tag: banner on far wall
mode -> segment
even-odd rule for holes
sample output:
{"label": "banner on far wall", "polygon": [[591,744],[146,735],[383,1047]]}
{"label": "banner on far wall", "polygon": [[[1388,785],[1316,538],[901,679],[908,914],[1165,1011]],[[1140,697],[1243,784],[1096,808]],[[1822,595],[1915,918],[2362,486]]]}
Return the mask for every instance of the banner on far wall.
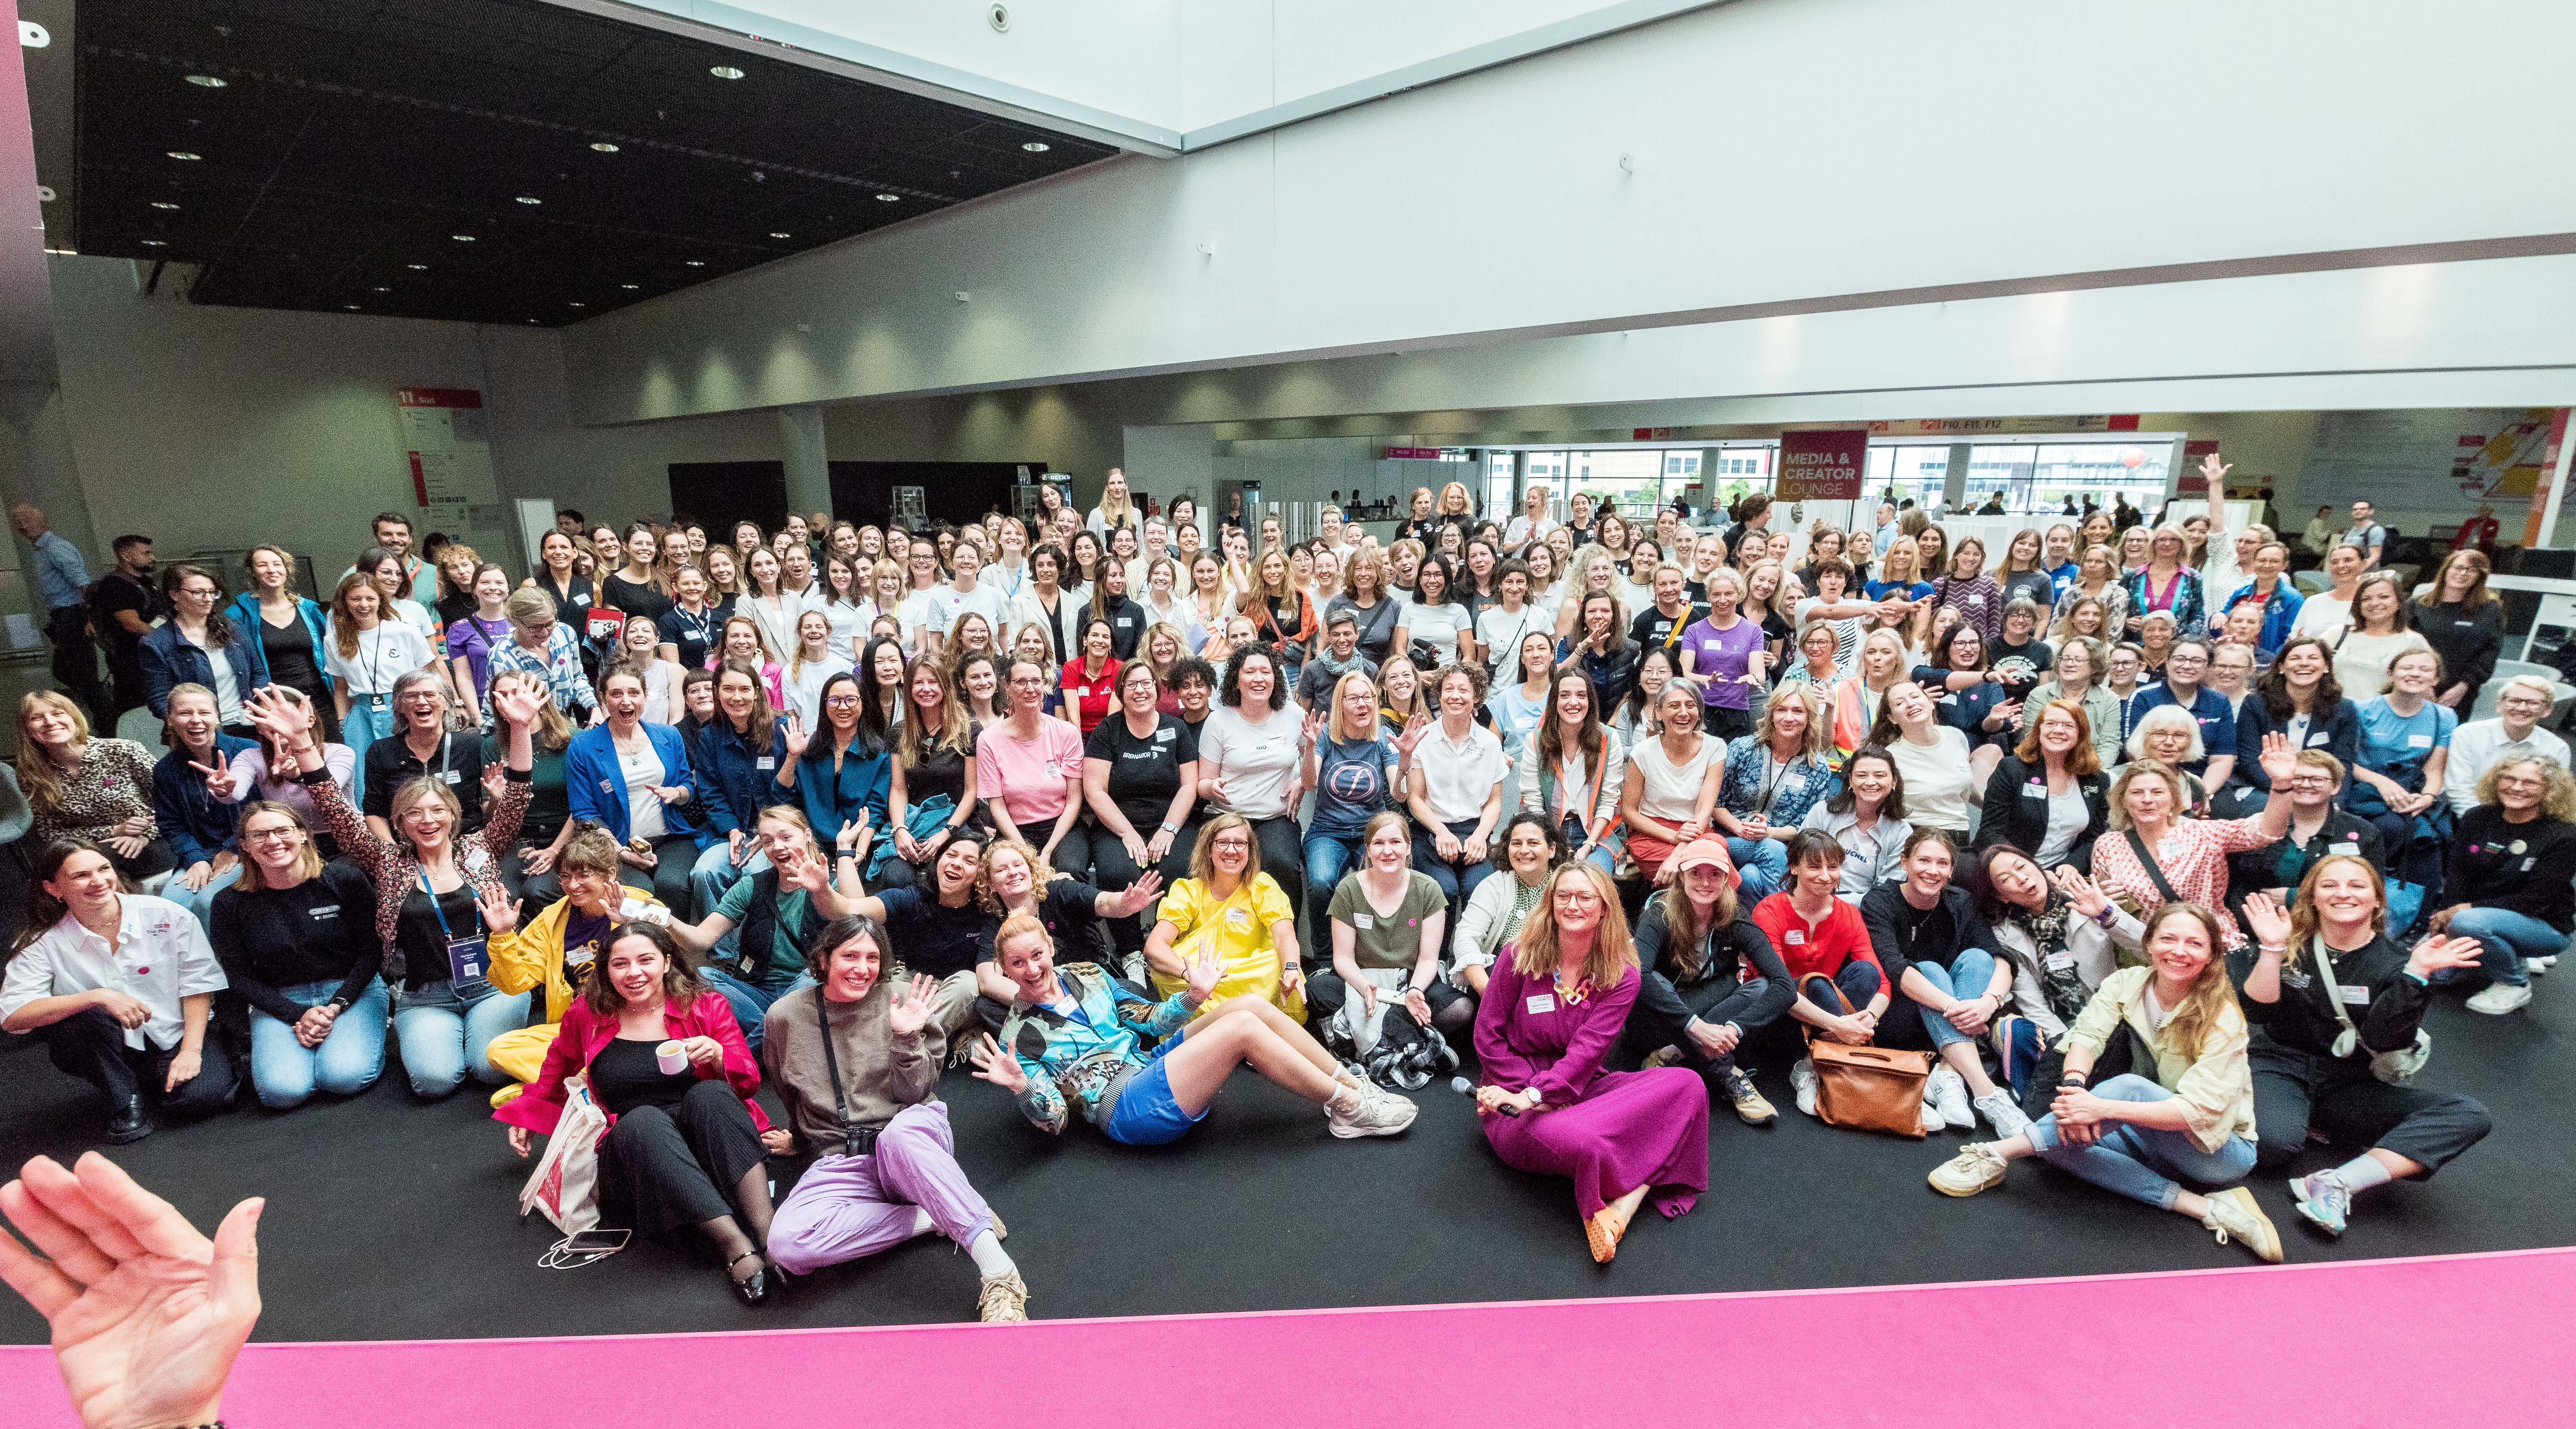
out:
{"label": "banner on far wall", "polygon": [[461,533],[471,528],[470,505],[495,506],[499,500],[490,450],[488,419],[478,389],[408,388],[395,389],[402,443],[417,505],[427,511],[427,528]]}
{"label": "banner on far wall", "polygon": [[1778,501],[1855,500],[1863,493],[1870,432],[1865,428],[1810,431],[1785,431],[1781,436],[1773,497]]}

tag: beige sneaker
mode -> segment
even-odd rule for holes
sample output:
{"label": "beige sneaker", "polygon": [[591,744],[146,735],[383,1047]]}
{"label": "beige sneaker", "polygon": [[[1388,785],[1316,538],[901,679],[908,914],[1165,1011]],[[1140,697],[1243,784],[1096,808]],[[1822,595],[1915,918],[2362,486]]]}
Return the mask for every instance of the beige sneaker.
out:
{"label": "beige sneaker", "polygon": [[985,1323],[1024,1322],[1028,1319],[1025,1307],[1029,1292],[1022,1278],[1015,1272],[1004,1276],[987,1277],[982,1280],[978,1301],[979,1321]]}
{"label": "beige sneaker", "polygon": [[2219,1244],[2226,1244],[2232,1238],[2268,1263],[2280,1263],[2283,1259],[2283,1250],[2275,1227],[2246,1188],[2240,1186],[2207,1196],[2207,1209],[2201,1222],[2205,1229],[2215,1232]]}
{"label": "beige sneaker", "polygon": [[1345,1086],[1326,1106],[1329,1131],[1336,1137],[1391,1136],[1406,1130],[1418,1114],[1418,1107],[1409,1099],[1369,1085],[1360,1087]]}
{"label": "beige sneaker", "polygon": [[1681,1063],[1683,1056],[1681,1049],[1677,1046],[1668,1044],[1653,1051],[1642,1060],[1642,1068],[1651,1070],[1674,1066]]}
{"label": "beige sneaker", "polygon": [[1766,1126],[1774,1124],[1778,1118],[1776,1110],[1756,1088],[1749,1075],[1738,1069],[1729,1069],[1720,1079],[1723,1091],[1741,1120],[1750,1126]]}
{"label": "beige sneaker", "polygon": [[1963,1198],[1972,1196],[2003,1182],[2009,1165],[2005,1158],[1988,1143],[1972,1143],[1967,1145],[1951,1160],[1933,1170],[1928,1177],[1929,1184],[1944,1195]]}

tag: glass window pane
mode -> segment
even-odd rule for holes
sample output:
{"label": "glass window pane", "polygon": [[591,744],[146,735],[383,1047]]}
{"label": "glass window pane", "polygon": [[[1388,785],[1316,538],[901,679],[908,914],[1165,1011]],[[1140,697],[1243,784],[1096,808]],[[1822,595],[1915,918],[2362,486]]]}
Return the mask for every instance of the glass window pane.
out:
{"label": "glass window pane", "polygon": [[1900,505],[1909,500],[1920,506],[1927,506],[1940,498],[1945,490],[1950,450],[1945,446],[1906,446],[1894,448],[1887,483],[1894,491],[1894,498]]}
{"label": "glass window pane", "polygon": [[1973,447],[1964,506],[1970,511],[1985,510],[1994,496],[2001,493],[2005,512],[2019,515],[2030,511],[2033,454],[2037,448],[2024,444]]}
{"label": "glass window pane", "polygon": [[2164,499],[2171,447],[2163,443],[2088,442],[2037,446],[2034,450],[2033,492],[2042,509],[2061,512],[2070,498],[2079,510],[2088,497],[2106,509],[2118,495],[2126,495],[2130,504],[2150,513]]}

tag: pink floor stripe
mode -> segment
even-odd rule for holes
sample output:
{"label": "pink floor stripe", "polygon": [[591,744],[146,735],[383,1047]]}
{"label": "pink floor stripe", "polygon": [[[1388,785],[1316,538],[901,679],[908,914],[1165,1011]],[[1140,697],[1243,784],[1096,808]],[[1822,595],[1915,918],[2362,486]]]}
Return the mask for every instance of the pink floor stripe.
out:
{"label": "pink floor stripe", "polygon": [[[437,1425],[1078,1425],[1114,1423],[1125,1429],[1248,1424],[1449,1426],[1737,1424],[1831,1428],[1989,1423],[2342,1429],[2346,1426],[2562,1426],[2576,1421],[2576,1249],[2236,1270],[1820,1291],[1042,1322],[1012,1329],[957,1325],[654,1336],[251,1345],[224,1407],[237,1429],[401,1429]],[[76,1429],[44,1347],[0,1347],[0,1426]],[[540,1385],[564,1386],[561,1399],[530,1398]]]}

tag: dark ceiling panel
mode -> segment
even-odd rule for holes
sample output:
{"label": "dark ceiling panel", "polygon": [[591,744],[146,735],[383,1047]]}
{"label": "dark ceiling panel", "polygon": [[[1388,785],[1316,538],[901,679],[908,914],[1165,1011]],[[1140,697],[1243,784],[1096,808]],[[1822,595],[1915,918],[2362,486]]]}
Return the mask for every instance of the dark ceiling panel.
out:
{"label": "dark ceiling panel", "polygon": [[[797,65],[526,0],[79,0],[75,229],[53,237],[85,253],[200,264],[192,299],[221,304],[559,325],[1105,158],[1112,147]],[[740,81],[715,77],[718,65],[743,70]]]}

